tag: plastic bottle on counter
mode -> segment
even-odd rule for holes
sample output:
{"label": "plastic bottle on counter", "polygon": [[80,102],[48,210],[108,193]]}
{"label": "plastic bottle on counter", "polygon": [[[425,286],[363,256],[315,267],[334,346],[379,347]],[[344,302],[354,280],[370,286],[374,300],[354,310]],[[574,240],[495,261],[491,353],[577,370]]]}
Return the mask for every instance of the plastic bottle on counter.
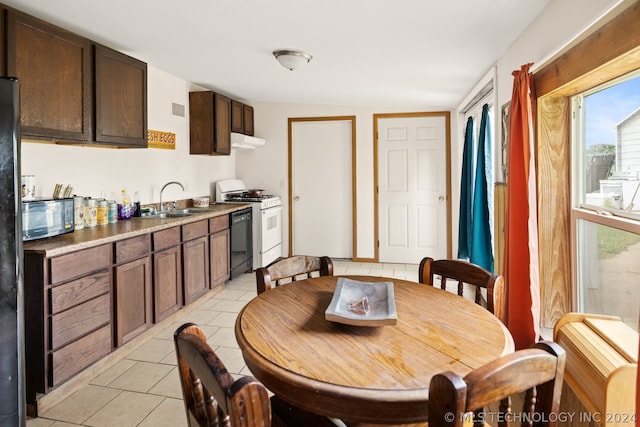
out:
{"label": "plastic bottle on counter", "polygon": [[141,215],[141,211],[140,194],[137,190],[135,193],[134,191],[133,202],[133,216],[136,217],[140,217]]}
{"label": "plastic bottle on counter", "polygon": [[121,192],[121,199],[118,205],[118,220],[129,219],[132,215],[132,208],[131,199],[124,188]]}

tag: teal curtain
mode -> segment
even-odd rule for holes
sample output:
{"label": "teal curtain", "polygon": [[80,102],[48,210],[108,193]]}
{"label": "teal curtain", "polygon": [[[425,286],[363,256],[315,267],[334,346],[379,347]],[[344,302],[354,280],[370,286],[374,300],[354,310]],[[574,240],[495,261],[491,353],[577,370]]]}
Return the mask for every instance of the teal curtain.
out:
{"label": "teal curtain", "polygon": [[483,104],[479,134],[473,196],[472,227],[472,231],[471,252],[470,261],[492,272],[494,268],[494,260],[492,248],[492,226],[491,217],[492,197],[489,197],[490,193],[489,184],[491,180],[491,135],[489,123],[489,105]]}
{"label": "teal curtain", "polygon": [[474,135],[473,130],[474,124],[473,117],[469,117],[467,121],[463,151],[463,160],[461,174],[460,197],[459,223],[458,240],[458,258],[469,260],[471,256],[472,242],[472,212],[473,190],[473,169]]}

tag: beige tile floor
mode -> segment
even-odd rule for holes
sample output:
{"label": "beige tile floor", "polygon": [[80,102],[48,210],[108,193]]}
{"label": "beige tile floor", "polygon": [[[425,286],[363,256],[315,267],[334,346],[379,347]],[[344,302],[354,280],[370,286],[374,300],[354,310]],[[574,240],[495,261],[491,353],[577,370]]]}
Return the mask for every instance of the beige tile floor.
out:
{"label": "beige tile floor", "polygon": [[[256,295],[255,274],[245,274],[227,282],[223,291],[204,296],[195,304],[196,308],[176,317],[168,324],[158,324],[152,331],[153,336],[132,350],[123,358],[91,379],[72,394],[41,413],[39,417],[27,420],[27,427],[60,427],[83,426],[108,427],[177,427],[186,426],[186,419],[182,402],[172,338],[173,332],[184,322],[194,322],[203,328],[210,344],[225,363],[228,370],[236,376],[251,375],[245,365],[234,336],[234,324],[238,311]],[[418,281],[418,266],[409,264],[382,264],[362,263],[334,260],[334,274],[368,275],[390,277]]]}

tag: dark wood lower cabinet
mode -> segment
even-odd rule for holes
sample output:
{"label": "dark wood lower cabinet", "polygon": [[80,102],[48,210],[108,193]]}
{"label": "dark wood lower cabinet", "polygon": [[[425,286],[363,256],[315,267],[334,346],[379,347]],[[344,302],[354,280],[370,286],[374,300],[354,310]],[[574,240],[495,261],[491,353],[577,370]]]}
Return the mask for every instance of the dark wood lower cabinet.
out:
{"label": "dark wood lower cabinet", "polygon": [[230,278],[230,240],[229,219],[229,215],[225,215],[209,219],[210,235],[209,239],[210,253],[210,285],[212,289],[216,287],[224,284],[224,282]]}
{"label": "dark wood lower cabinet", "polygon": [[182,233],[183,271],[184,303],[189,304],[207,292],[210,286],[209,243],[208,239],[209,229],[209,220],[202,220],[191,223],[182,226]]}
{"label": "dark wood lower cabinet", "polygon": [[202,237],[183,243],[182,249],[184,270],[183,274],[184,284],[184,296],[185,304],[189,304],[206,293],[209,289],[209,255],[208,238]]}
{"label": "dark wood lower cabinet", "polygon": [[46,250],[39,250],[30,243],[25,244],[25,306],[27,402],[33,415],[37,415],[37,398],[63,384],[91,365],[110,354],[117,347],[121,346],[208,292],[212,288],[222,285],[229,277],[230,240],[229,235],[229,216],[225,214],[110,242],[55,256],[46,257]]}
{"label": "dark wood lower cabinet", "polygon": [[115,303],[115,343],[118,347],[151,327],[153,321],[151,297],[152,293],[151,262],[149,256],[115,267],[114,299]]}
{"label": "dark wood lower cabinet", "polygon": [[181,249],[179,245],[153,254],[154,294],[154,321],[159,322],[180,309],[183,304],[181,256]]}
{"label": "dark wood lower cabinet", "polygon": [[27,403],[33,406],[38,395],[47,393],[50,389],[58,386],[110,353],[113,347],[111,300],[112,294],[112,244],[106,244],[54,257],[47,257],[41,253],[26,251],[24,255],[24,279],[26,394]]}

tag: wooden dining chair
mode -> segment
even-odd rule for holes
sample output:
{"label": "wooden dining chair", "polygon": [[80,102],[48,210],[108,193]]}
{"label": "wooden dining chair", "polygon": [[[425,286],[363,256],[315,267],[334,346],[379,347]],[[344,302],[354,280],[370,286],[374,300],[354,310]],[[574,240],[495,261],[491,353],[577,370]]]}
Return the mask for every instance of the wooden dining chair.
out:
{"label": "wooden dining chair", "polygon": [[[503,356],[471,372],[463,378],[451,371],[433,376],[429,387],[428,410],[429,427],[472,425],[472,419],[479,425],[490,425],[509,426],[511,421],[522,421],[521,425],[552,426],[557,425],[566,356],[565,351],[555,342],[541,341],[526,349]],[[522,412],[513,412],[511,408],[511,396],[524,393]],[[498,406],[492,406],[491,412],[484,410],[493,404]],[[529,419],[534,423],[528,424]]]}
{"label": "wooden dining chair", "polygon": [[257,292],[258,294],[284,283],[295,281],[300,278],[310,278],[314,272],[321,276],[333,276],[333,264],[330,258],[326,256],[318,257],[299,255],[277,260],[266,267],[258,268],[256,272]]}
{"label": "wooden dining chair", "polygon": [[[419,282],[435,286],[439,280],[439,287],[446,290],[449,282],[455,282],[457,287],[457,294],[463,296],[465,284],[470,285],[474,288],[474,302],[484,306],[497,317],[504,322],[506,318],[506,302],[504,278],[500,275],[496,275],[477,265],[466,261],[445,259],[435,260],[429,257],[424,257],[421,262],[419,268]],[[486,289],[486,303],[484,299],[482,293],[482,288]]]}
{"label": "wooden dining chair", "polygon": [[297,426],[320,427],[336,427],[336,423],[331,419],[305,411],[286,402],[274,395],[270,396],[264,385],[252,376],[246,376],[234,380],[220,359],[207,343],[205,333],[194,323],[185,323],[174,332],[174,340],[179,374],[188,426],[195,427],[225,426],[230,427],[243,426],[250,427],[271,426],[278,427]]}
{"label": "wooden dining chair", "polygon": [[234,380],[214,351],[207,345],[205,333],[193,323],[185,323],[174,332],[174,341],[181,385],[188,424],[190,427],[203,426],[271,426],[271,405],[267,390],[262,383],[249,376]]}

